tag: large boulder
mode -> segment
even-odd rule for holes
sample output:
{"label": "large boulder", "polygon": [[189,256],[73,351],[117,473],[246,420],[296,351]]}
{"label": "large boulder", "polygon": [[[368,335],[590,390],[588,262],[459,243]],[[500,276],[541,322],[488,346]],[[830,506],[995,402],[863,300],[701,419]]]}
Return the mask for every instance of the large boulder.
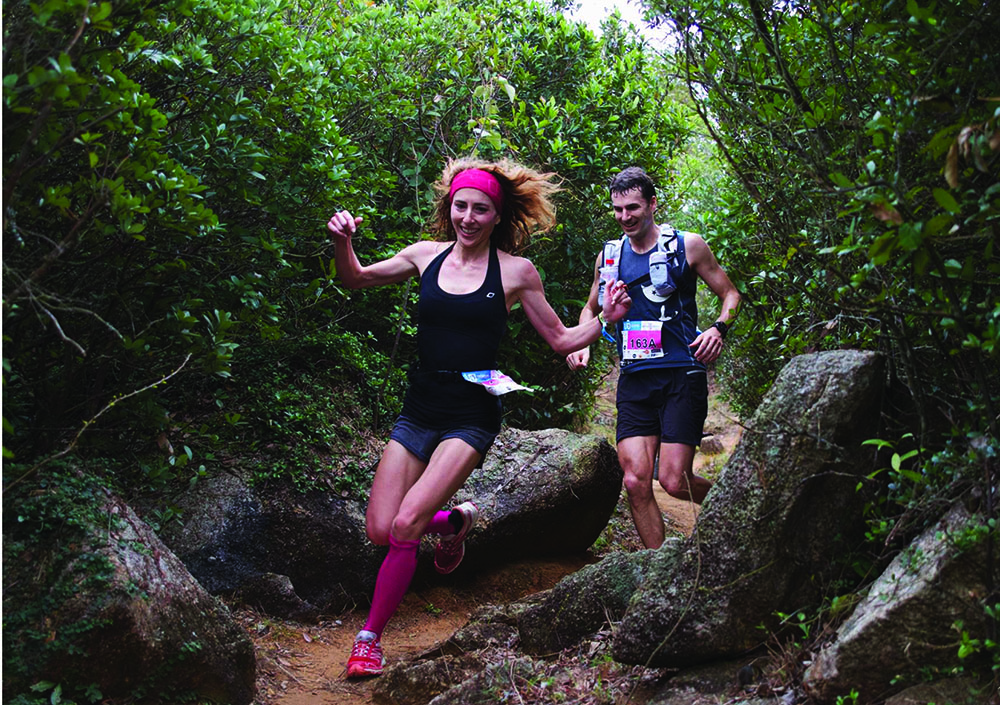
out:
{"label": "large boulder", "polygon": [[[168,525],[161,534],[202,585],[213,594],[243,597],[248,603],[280,618],[308,619],[323,611],[339,612],[367,602],[384,551],[366,539],[364,503],[341,498],[330,492],[299,492],[289,483],[272,481],[252,488],[239,474],[225,473],[199,484],[197,492],[188,493],[177,502],[183,513],[184,523]],[[267,592],[267,586],[277,587],[285,576],[290,584],[286,589]]]}
{"label": "large boulder", "polygon": [[960,675],[912,686],[886,699],[883,705],[926,705],[933,703],[944,705],[997,705],[1000,701],[1000,694],[993,680],[987,675],[976,677]]}
{"label": "large boulder", "polygon": [[[541,594],[519,611],[517,622],[521,650],[530,655],[542,656],[575,646],[584,638],[599,631],[610,622],[614,623],[622,618],[637,588],[642,582],[653,551],[646,550],[633,553],[616,553],[565,578],[551,589]],[[670,544],[677,545],[681,539],[667,539]]]}
{"label": "large boulder", "polygon": [[503,657],[497,658],[497,654],[508,654],[518,640],[516,624],[520,613],[531,603],[531,597],[527,599],[501,606],[487,605],[472,615],[470,622],[444,641],[407,660],[392,664],[376,682],[372,691],[375,702],[390,705],[423,705],[446,693],[450,692],[465,681],[476,678],[496,661],[503,661]]}
{"label": "large boulder", "polygon": [[676,556],[670,547],[657,552],[616,633],[613,654],[621,662],[657,666],[683,666],[734,657],[761,644],[761,626],[776,628],[776,611],[791,612],[819,601],[819,589],[838,568],[833,558],[863,532],[862,501],[855,487],[872,468],[871,452],[866,458],[861,443],[876,434],[884,376],[882,357],[872,352],[836,351],[798,356],[785,367],[745,429],[742,439],[705,501],[695,529]]}
{"label": "large boulder", "polygon": [[744,660],[716,662],[688,668],[669,678],[646,703],[646,705],[707,705],[711,703],[737,703],[741,705],[785,705],[794,700],[773,696],[762,696],[754,695],[755,688],[747,687],[749,677],[745,675],[749,668]]}
{"label": "large boulder", "polygon": [[[202,484],[178,503],[184,515],[184,525],[166,526],[161,536],[212,594],[237,594],[277,617],[310,618],[322,612],[335,613],[368,603],[384,550],[366,539],[364,503],[338,497],[328,492],[299,492],[286,483],[272,482],[251,487],[236,474],[225,474]],[[458,574],[507,557],[522,558],[583,552],[597,539],[613,512],[620,493],[622,472],[614,449],[603,438],[557,430],[530,432],[507,428],[502,432],[482,465],[456,495],[455,503],[472,499],[480,509],[481,522],[467,538],[467,554]],[[433,540],[424,541],[419,580],[444,580],[430,568]]]}
{"label": "large boulder", "polygon": [[861,694],[860,702],[872,702],[923,679],[923,670],[932,665],[944,674],[960,666],[966,671],[990,671],[989,654],[985,651],[960,659],[958,643],[962,631],[982,645],[988,637],[984,607],[992,586],[1000,584],[1000,572],[995,561],[988,561],[987,536],[989,531],[983,517],[972,514],[962,505],[958,505],[893,559],[837,633],[835,640],[820,651],[806,672],[804,680],[805,691],[819,703],[832,703],[854,690]]}
{"label": "large boulder", "polygon": [[504,558],[521,558],[571,554],[586,551],[604,530],[619,498],[623,474],[614,449],[604,438],[556,429],[529,431],[507,428],[501,433],[480,470],[475,471],[456,496],[456,502],[473,500],[481,511],[482,525],[467,539],[466,570]]}
{"label": "large boulder", "polygon": [[[161,693],[166,699],[195,699],[239,705],[253,702],[256,664],[252,641],[231,616],[227,608],[198,584],[181,562],[123,501],[97,490],[92,523],[61,527],[46,546],[38,546],[18,555],[5,551],[4,580],[4,649],[19,648],[18,674],[5,672],[5,691],[41,681],[71,685],[92,684],[106,699],[131,698],[141,693]],[[31,613],[30,605],[38,605],[37,624],[13,624]],[[29,562],[33,551],[51,551],[40,563]],[[35,643],[30,633],[48,634],[44,646]],[[10,615],[16,604],[17,618]]]}

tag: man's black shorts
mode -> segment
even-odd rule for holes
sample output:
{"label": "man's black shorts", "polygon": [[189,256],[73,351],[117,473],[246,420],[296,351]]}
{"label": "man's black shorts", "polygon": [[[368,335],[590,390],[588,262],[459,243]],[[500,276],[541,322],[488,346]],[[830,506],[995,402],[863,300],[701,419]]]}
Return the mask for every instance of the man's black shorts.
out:
{"label": "man's black shorts", "polygon": [[620,375],[617,391],[617,425],[616,440],[638,436],[659,436],[662,442],[679,443],[695,446],[700,444],[708,407],[707,402],[708,395],[706,370],[694,368],[662,368],[642,370]]}

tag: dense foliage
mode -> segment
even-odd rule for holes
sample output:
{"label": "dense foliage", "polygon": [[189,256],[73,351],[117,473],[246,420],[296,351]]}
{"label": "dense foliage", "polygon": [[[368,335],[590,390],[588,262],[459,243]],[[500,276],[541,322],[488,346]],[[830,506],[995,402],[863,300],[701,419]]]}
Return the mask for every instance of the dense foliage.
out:
{"label": "dense foliage", "polygon": [[[1000,46],[994,6],[974,0],[923,3],[911,0],[782,3],[650,0],[648,13],[667,29],[678,52],[677,70],[726,169],[714,191],[691,193],[691,206],[705,231],[729,232],[713,249],[745,293],[745,305],[723,363],[723,387],[743,414],[755,407],[778,371],[794,354],[840,348],[878,349],[887,356],[893,393],[870,440],[882,469],[874,471],[866,488],[874,492],[868,545],[883,561],[957,498],[983,510],[979,538],[997,540],[996,499],[1000,445],[1000,179]],[[989,615],[992,653],[1000,670],[995,614],[999,600],[995,591],[983,597],[984,615]],[[994,556],[984,573],[993,575]]]}
{"label": "dense foliage", "polygon": [[924,434],[942,414],[982,432],[998,417],[995,405],[1000,263],[996,250],[999,189],[996,165],[1000,46],[986,6],[970,1],[935,5],[924,10],[915,2],[768,5],[751,0],[744,3],[653,3],[660,19],[675,28],[689,90],[735,180],[707,216],[741,234],[721,242],[719,256],[746,286],[749,302],[740,328],[748,347],[729,360],[739,366],[740,402],[751,409],[776,369],[800,351],[842,346],[878,348],[890,353],[895,373],[913,393]]}
{"label": "dense foliage", "polygon": [[[197,477],[228,444],[250,454],[271,450],[267,472],[306,466],[353,436],[352,425],[381,428],[396,410],[413,348],[413,286],[348,294],[337,285],[324,223],[337,207],[365,216],[359,249],[363,260],[388,255],[418,237],[428,215],[432,183],[447,158],[472,153],[510,157],[557,173],[563,180],[559,229],[530,248],[557,313],[573,323],[588,286],[593,256],[608,227],[604,181],[617,167],[641,161],[664,173],[687,132],[676,107],[664,103],[665,87],[635,38],[622,29],[602,39],[540,4],[496,2],[287,3],[274,0],[131,0],[115,4],[62,0],[41,4],[7,3],[4,30],[4,446],[19,465],[69,450],[141,465],[145,478]],[[509,422],[530,426],[568,424],[587,406],[595,376],[573,375],[516,314],[503,369],[539,390],[510,404]]]}
{"label": "dense foliage", "polygon": [[1000,145],[1000,44],[987,7],[973,0],[922,7],[914,2],[769,5],[751,0],[742,3],[654,2],[650,14],[672,30],[681,57],[678,70],[728,172],[717,190],[695,197],[705,229],[731,233],[714,248],[747,295],[737,332],[740,346],[727,356],[729,389],[741,410],[753,409],[777,371],[792,356],[806,351],[844,347],[878,349],[888,353],[894,378],[913,398],[912,409],[888,411],[896,438],[909,431],[921,447],[941,445],[941,434],[997,439],[1000,314],[1000,255],[997,251],[1000,198],[996,153]]}

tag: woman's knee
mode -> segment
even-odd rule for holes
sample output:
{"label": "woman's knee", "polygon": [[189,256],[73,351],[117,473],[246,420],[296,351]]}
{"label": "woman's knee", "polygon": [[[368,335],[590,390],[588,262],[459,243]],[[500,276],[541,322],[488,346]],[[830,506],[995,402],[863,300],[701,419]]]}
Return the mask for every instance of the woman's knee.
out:
{"label": "woman's knee", "polygon": [[366,525],[366,532],[370,541],[376,545],[384,546],[389,544],[390,534],[398,540],[406,541],[419,539],[422,534],[423,525],[427,521],[421,522],[420,517],[409,514],[403,508],[388,522],[382,522],[369,519]]}
{"label": "woman's knee", "polygon": [[366,532],[369,539],[373,544],[386,547],[389,543],[390,526],[378,524],[369,519],[366,523]]}
{"label": "woman's knee", "polygon": [[407,541],[418,540],[421,536],[428,520],[416,514],[409,513],[402,508],[393,519],[391,529],[392,535],[398,540]]}

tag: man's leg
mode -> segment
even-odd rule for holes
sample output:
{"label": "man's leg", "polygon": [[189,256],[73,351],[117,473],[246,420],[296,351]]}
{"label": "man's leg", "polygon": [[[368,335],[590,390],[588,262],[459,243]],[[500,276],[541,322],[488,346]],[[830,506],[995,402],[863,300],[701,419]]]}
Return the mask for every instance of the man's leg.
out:
{"label": "man's leg", "polygon": [[659,440],[657,436],[634,436],[621,439],[618,443],[618,458],[624,472],[624,482],[627,492],[631,514],[641,540],[646,548],[659,548],[664,541],[665,529],[661,512],[653,494],[652,480],[655,457]]}
{"label": "man's leg", "polygon": [[701,504],[712,485],[710,481],[693,473],[693,462],[697,447],[679,443],[662,443],[660,449],[658,478],[662,487],[670,496],[680,499],[691,501],[697,504]]}

